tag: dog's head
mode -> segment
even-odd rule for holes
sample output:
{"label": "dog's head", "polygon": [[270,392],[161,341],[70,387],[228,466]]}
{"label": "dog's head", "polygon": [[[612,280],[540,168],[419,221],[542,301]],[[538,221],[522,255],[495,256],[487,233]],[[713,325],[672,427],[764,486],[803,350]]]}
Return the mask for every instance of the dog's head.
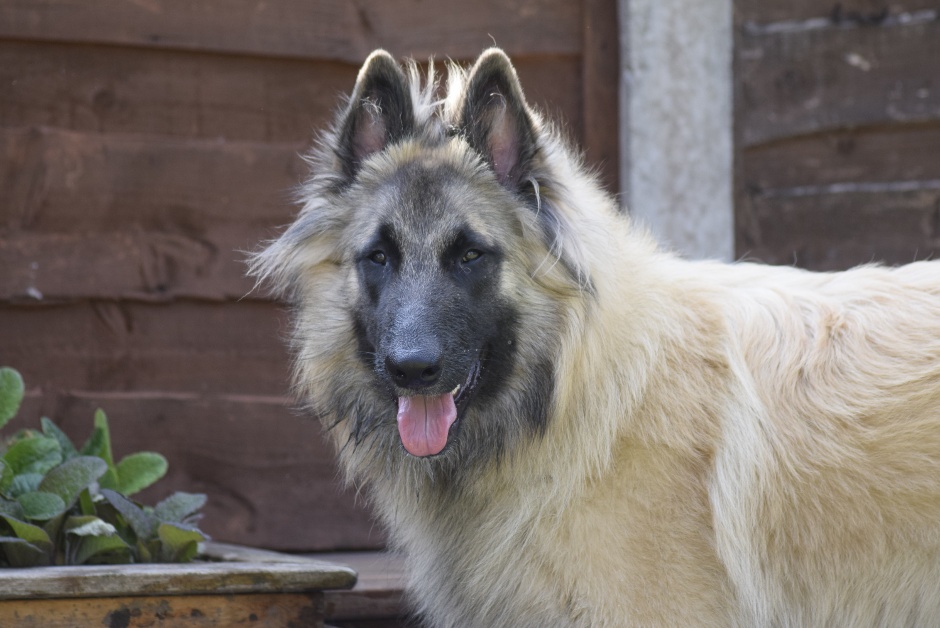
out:
{"label": "dog's head", "polygon": [[413,63],[405,73],[387,52],[374,52],[361,69],[352,97],[313,159],[315,173],[302,192],[306,208],[283,236],[255,258],[257,272],[291,288],[300,312],[296,324],[297,384],[322,418],[346,427],[349,444],[407,451],[412,457],[442,460],[496,455],[518,437],[545,427],[553,383],[552,331],[560,325],[559,301],[587,287],[576,256],[562,245],[566,218],[552,206],[558,185],[546,164],[545,151],[555,150],[525,101],[514,69],[505,54],[495,48],[483,54],[468,73],[452,67],[446,99],[436,100],[433,79],[422,89]]}
{"label": "dog's head", "polygon": [[514,303],[501,291],[506,250],[514,245],[512,235],[519,227],[508,220],[525,191],[521,184],[536,151],[533,126],[513,71],[504,55],[493,52],[480,61],[470,76],[458,125],[450,132],[461,135],[465,144],[443,140],[436,146],[415,146],[418,128],[406,77],[391,57],[382,52],[373,54],[362,69],[340,136],[337,154],[356,204],[363,209],[353,247],[359,291],[355,319],[361,354],[397,406],[396,420],[402,444],[412,456],[438,456],[455,437],[469,408],[498,395],[513,367],[518,319]]}

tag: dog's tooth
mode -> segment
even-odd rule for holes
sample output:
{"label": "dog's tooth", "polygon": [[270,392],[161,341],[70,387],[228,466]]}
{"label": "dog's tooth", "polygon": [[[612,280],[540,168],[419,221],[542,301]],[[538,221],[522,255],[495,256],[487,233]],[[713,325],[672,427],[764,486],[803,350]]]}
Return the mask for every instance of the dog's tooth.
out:
{"label": "dog's tooth", "polygon": [[459,392],[461,385],[458,384],[452,392],[451,391],[452,396],[456,397]]}

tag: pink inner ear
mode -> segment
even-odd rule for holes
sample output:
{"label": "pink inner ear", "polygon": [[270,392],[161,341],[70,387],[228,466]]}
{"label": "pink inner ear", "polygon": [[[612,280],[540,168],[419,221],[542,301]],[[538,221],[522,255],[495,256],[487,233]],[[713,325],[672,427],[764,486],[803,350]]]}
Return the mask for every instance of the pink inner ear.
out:
{"label": "pink inner ear", "polygon": [[353,154],[356,160],[361,162],[373,154],[383,150],[386,140],[386,129],[384,120],[375,103],[363,102],[356,123],[355,132],[352,141]]}
{"label": "pink inner ear", "polygon": [[519,160],[519,140],[512,120],[504,101],[500,98],[501,103],[493,108],[492,119],[487,139],[488,147],[494,171],[499,181],[505,185],[516,183],[510,180],[511,175]]}

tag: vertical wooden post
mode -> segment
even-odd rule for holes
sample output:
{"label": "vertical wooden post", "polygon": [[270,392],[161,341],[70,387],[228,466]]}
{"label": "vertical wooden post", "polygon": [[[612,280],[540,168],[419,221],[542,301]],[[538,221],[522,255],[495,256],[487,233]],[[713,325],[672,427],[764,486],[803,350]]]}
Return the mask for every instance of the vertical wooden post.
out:
{"label": "vertical wooden post", "polygon": [[619,71],[619,33],[617,17],[617,5],[615,0],[585,0],[583,6],[583,20],[584,36],[582,66],[584,145],[588,163],[599,170],[603,182],[611,193],[617,194],[621,192],[619,156],[619,133],[620,125],[618,113]]}

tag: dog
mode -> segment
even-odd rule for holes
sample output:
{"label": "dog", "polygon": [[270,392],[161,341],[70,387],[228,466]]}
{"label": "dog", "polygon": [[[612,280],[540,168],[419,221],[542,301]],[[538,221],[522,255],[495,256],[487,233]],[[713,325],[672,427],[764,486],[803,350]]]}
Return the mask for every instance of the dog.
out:
{"label": "dog", "polygon": [[366,487],[369,501],[407,561],[409,595],[416,613],[432,626],[940,626],[940,263],[920,262],[893,269],[874,265],[828,274],[754,264],[687,261],[663,249],[604,192],[560,133],[526,102],[516,72],[504,52],[490,48],[467,70],[451,64],[445,84],[380,50],[365,60],[350,98],[310,156],[312,174],[300,190],[302,206],[294,223],[253,257],[250,271],[293,303],[294,386],[305,408],[322,420],[349,481]]}

